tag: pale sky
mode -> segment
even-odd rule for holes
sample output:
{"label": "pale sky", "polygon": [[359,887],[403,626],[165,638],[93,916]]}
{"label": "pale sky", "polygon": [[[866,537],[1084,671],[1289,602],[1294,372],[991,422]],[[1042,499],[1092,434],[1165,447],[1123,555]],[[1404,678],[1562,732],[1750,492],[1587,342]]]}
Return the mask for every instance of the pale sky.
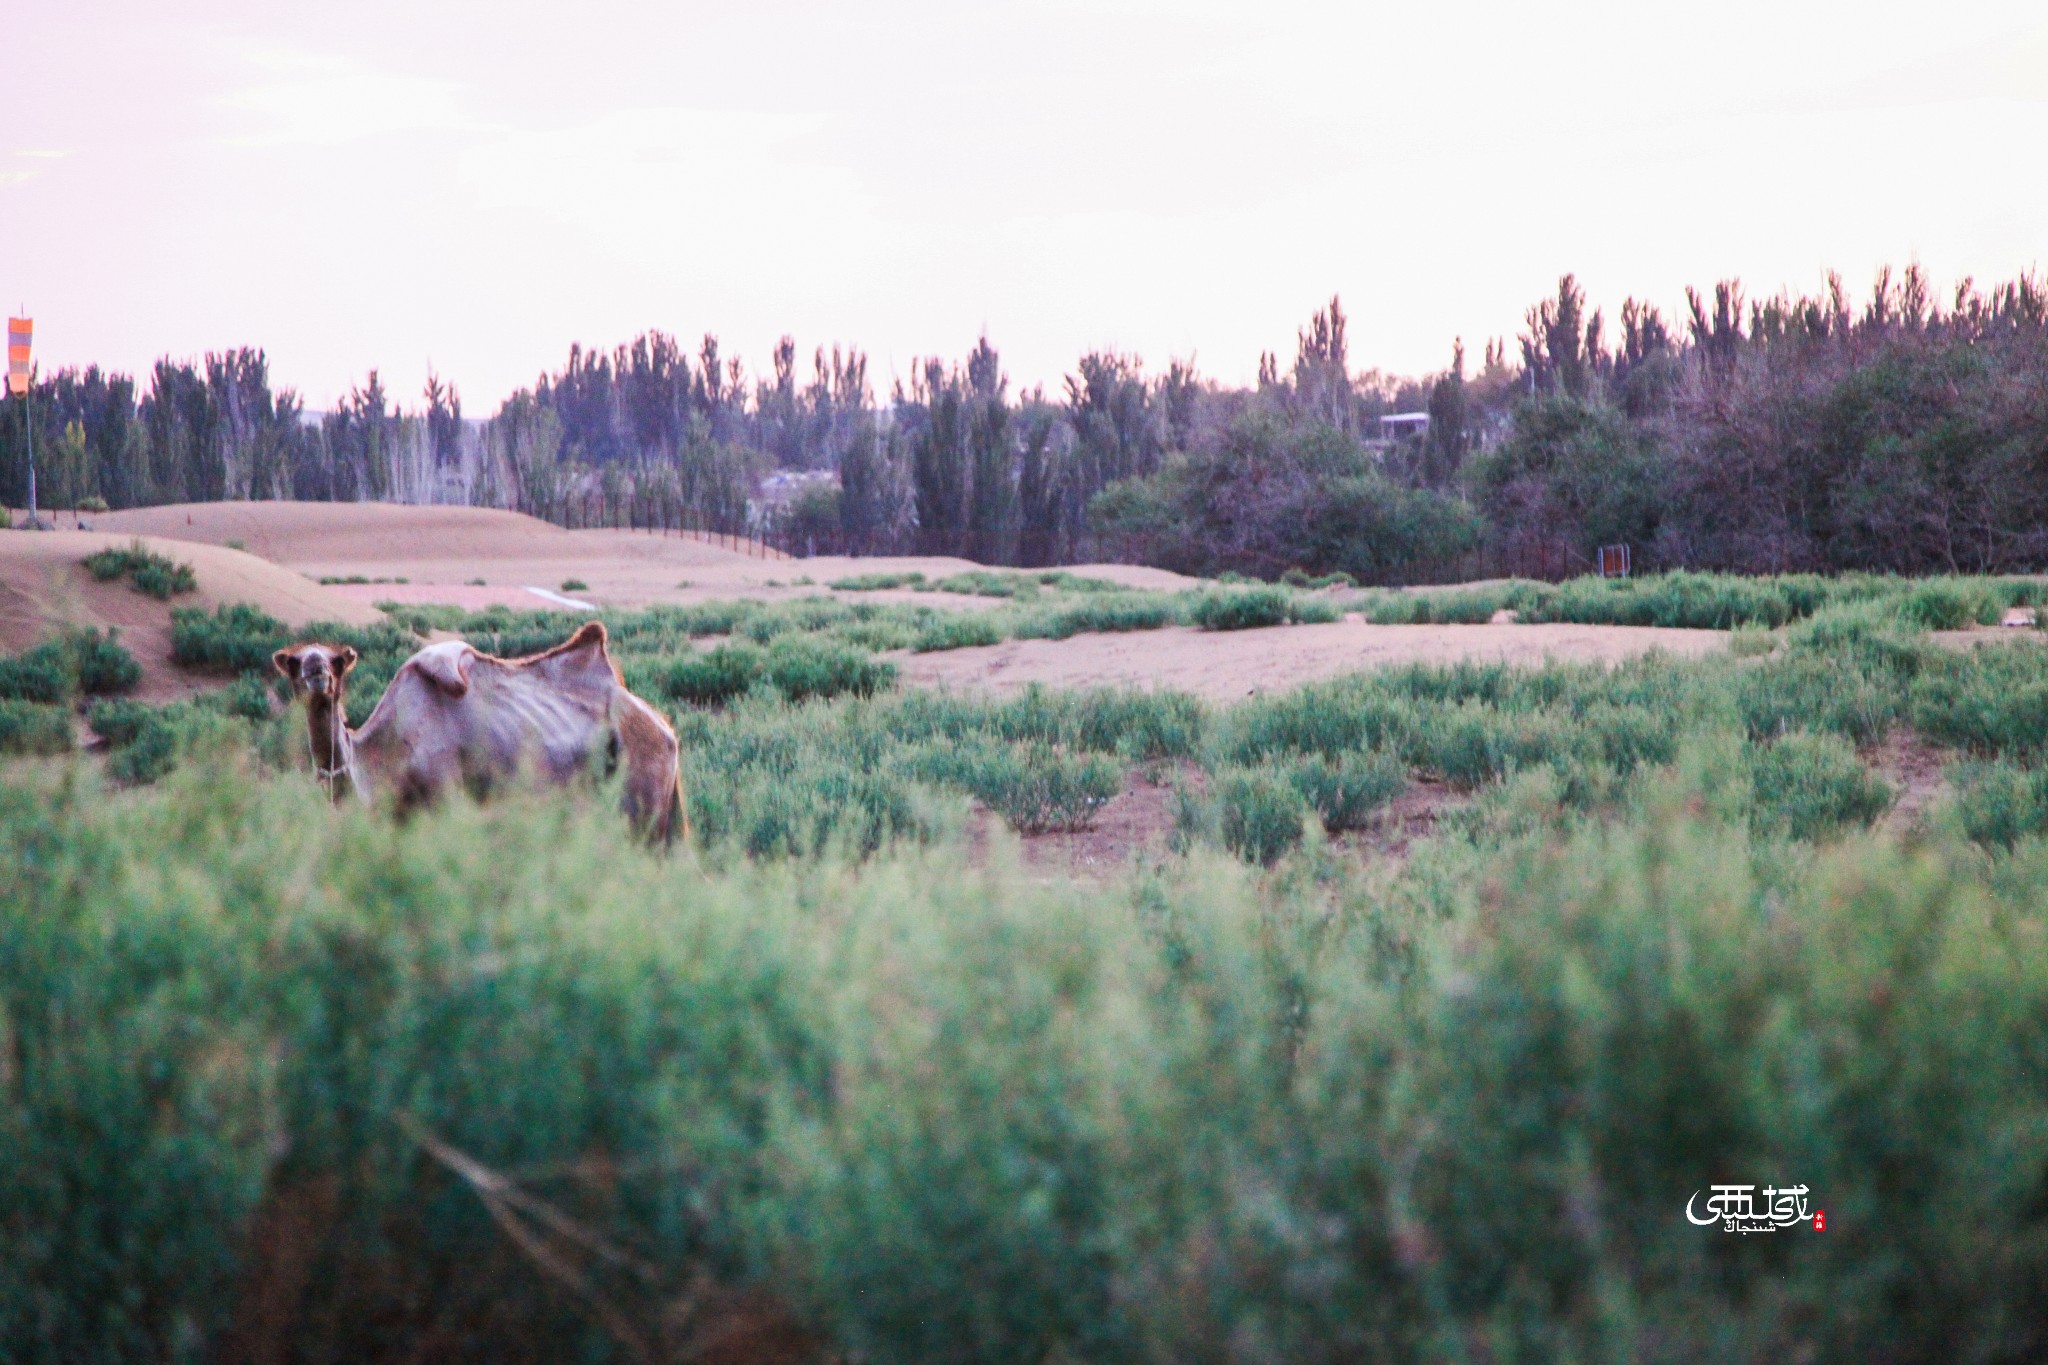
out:
{"label": "pale sky", "polygon": [[1878,263],[1918,261],[1944,286],[1965,273],[1989,281],[2048,263],[2048,23],[2037,0],[1488,3],[1337,4],[1143,0],[636,3],[219,1],[185,4],[7,1],[0,31],[0,305],[32,312],[42,367],[94,361],[142,374],[154,358],[247,344],[267,349],[274,377],[322,408],[375,367],[410,406],[432,364],[480,417],[580,342],[607,348],[651,327],[694,341],[708,329],[759,372],[776,337],[865,347],[879,394],[920,355],[961,356],[985,330],[1016,382],[1054,387],[1086,348],[1113,347],[1246,383],[1263,349],[1291,355],[1296,328],[1334,291],[1351,313],[1353,364],[1415,374],[1444,367],[1454,338],[1513,337],[1525,308],[1573,270],[1611,317],[1631,292],[1676,310],[1685,286],[1740,275],[1752,294],[1817,288],[1833,266],[1861,293]]}

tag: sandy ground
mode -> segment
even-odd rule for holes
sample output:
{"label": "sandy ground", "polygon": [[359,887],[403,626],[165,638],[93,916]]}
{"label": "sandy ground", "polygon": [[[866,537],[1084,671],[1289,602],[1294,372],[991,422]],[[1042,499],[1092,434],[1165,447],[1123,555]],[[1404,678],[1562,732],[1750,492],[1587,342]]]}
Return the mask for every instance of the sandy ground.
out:
{"label": "sandy ground", "polygon": [[1152,631],[1076,636],[1064,641],[1024,640],[936,653],[891,655],[908,683],[938,687],[1014,691],[1034,683],[1055,687],[1124,686],[1185,691],[1219,702],[1284,690],[1305,682],[1397,664],[1475,660],[1538,666],[1547,660],[1611,662],[1656,650],[1693,657],[1725,647],[1726,634],[1714,631],[1563,625],[1368,625],[1354,616],[1334,624],[1287,626],[1231,632],[1173,628]]}
{"label": "sandy ground", "polygon": [[74,531],[0,532],[0,652],[20,652],[70,626],[118,627],[122,642],[145,668],[145,678],[136,695],[151,701],[172,700],[218,684],[220,680],[187,674],[170,660],[170,613],[173,607],[195,606],[210,609],[221,603],[248,602],[295,626],[321,620],[363,624],[384,619],[375,609],[256,556],[207,545],[142,538],[147,548],[194,567],[198,590],[164,602],[138,592],[125,580],[96,583],[81,563],[85,556],[108,546],[126,547],[137,536]]}
{"label": "sandy ground", "polygon": [[[935,579],[981,567],[968,560],[943,557],[823,557],[801,560],[743,552],[727,541],[642,531],[563,529],[519,513],[480,508],[367,504],[228,502],[137,509],[89,518],[97,529],[139,533],[218,545],[237,539],[248,551],[312,577],[406,578],[407,582],[336,586],[357,601],[439,602],[478,608],[500,603],[527,609],[552,605],[527,589],[558,591],[572,579],[589,585],[572,596],[601,606],[627,607],[739,597],[779,598],[821,593],[833,579],[866,574],[920,572]],[[1186,587],[1194,581],[1166,571],[1127,565],[1097,565],[1070,569],[1146,589]],[[935,593],[881,592],[857,594],[867,600],[911,600],[943,608],[988,605],[990,600]]]}
{"label": "sandy ground", "polygon": [[1922,826],[1930,809],[1949,793],[1945,767],[1958,756],[1952,751],[1931,745],[1904,725],[1894,726],[1884,741],[1862,755],[1864,761],[1891,785],[1898,796],[1892,808],[1880,822],[1880,828],[1894,834],[1903,834]]}

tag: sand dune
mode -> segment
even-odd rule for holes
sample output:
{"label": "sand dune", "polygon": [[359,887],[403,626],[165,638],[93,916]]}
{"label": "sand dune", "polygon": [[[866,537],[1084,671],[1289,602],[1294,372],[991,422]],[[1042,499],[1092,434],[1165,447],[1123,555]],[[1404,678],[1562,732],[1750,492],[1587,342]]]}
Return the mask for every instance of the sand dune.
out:
{"label": "sand dune", "polygon": [[[228,502],[179,505],[103,514],[92,520],[97,528],[222,545],[237,539],[248,551],[313,577],[405,578],[409,582],[345,586],[338,589],[361,603],[388,600],[482,607],[499,602],[524,609],[548,606],[526,588],[555,590],[572,578],[589,585],[573,595],[602,606],[630,607],[741,596],[772,598],[820,592],[834,579],[863,574],[920,572],[933,579],[982,567],[968,560],[948,557],[761,557],[703,538],[643,531],[567,530],[519,513],[492,509],[365,503]],[[1122,565],[1094,565],[1073,570],[1147,588],[1183,587],[1193,581],[1162,570]],[[987,605],[958,595],[917,594],[912,599],[945,608]],[[890,600],[891,594],[864,594],[871,600]]]}
{"label": "sand dune", "polygon": [[147,548],[194,567],[199,589],[165,603],[138,592],[125,580],[97,583],[81,564],[85,556],[108,546],[126,546],[139,538],[131,534],[67,531],[35,532],[0,532],[0,651],[19,652],[71,626],[118,627],[123,643],[146,669],[139,696],[158,701],[187,695],[219,681],[185,673],[170,660],[170,612],[175,605],[211,608],[220,603],[248,602],[295,626],[322,620],[361,624],[382,620],[382,614],[366,604],[317,585],[297,573],[250,554],[208,545],[140,537]]}

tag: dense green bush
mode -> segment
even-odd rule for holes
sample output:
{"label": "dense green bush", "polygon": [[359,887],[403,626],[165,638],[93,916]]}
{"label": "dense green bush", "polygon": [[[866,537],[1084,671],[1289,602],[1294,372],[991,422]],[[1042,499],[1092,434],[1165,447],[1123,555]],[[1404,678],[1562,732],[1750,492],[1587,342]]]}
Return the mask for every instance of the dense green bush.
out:
{"label": "dense green bush", "polygon": [[1102,755],[1066,753],[1043,741],[1026,743],[989,742],[933,745],[911,757],[908,770],[921,780],[956,787],[974,795],[1022,834],[1078,830],[1091,825],[1102,807],[1119,792],[1123,781],[1117,764]]}
{"label": "dense green bush", "polygon": [[67,707],[17,699],[0,697],[0,754],[48,755],[69,751],[73,746],[72,715]]}
{"label": "dense green bush", "polygon": [[1107,592],[1074,601],[1036,608],[1016,620],[1012,629],[1017,638],[1065,639],[1080,633],[1113,633],[1158,629],[1179,623],[1180,615],[1174,598],[1160,594],[1128,592]]}
{"label": "dense green bush", "polygon": [[1225,769],[1214,776],[1211,795],[1215,807],[1214,824],[1223,846],[1248,861],[1270,865],[1301,842],[1310,807],[1299,787],[1286,776],[1274,775],[1258,769]]}
{"label": "dense green bush", "polygon": [[47,641],[17,656],[0,657],[0,698],[49,705],[62,704],[77,691],[79,682],[77,654],[64,639]]}
{"label": "dense green bush", "polygon": [[1904,594],[1897,607],[1901,619],[1914,627],[1930,630],[1956,630],[1979,624],[1998,624],[2005,604],[2001,595],[1983,581],[1935,579],[1920,583]]}
{"label": "dense green bush", "polygon": [[1863,607],[1867,619],[1916,630],[1949,629],[1996,622],[2003,607],[2032,599],[2039,589],[2025,580],[1965,577],[1910,579],[1864,575],[1794,575],[1760,576],[1676,571],[1622,579],[1582,577],[1555,584],[1516,579],[1476,587],[1377,592],[1368,597],[1362,609],[1375,624],[1479,623],[1503,608],[1515,611],[1520,621],[1730,630],[1742,626],[1776,629],[1826,612]]}
{"label": "dense green bush", "polygon": [[1946,658],[1914,683],[1911,698],[1914,725],[1928,738],[1984,755],[2033,756],[2048,750],[2048,651],[2029,640],[1975,648],[1965,656]]}
{"label": "dense green bush", "polygon": [[1005,636],[1000,626],[991,616],[975,612],[959,612],[940,617],[928,625],[917,635],[913,648],[919,652],[931,652],[998,644]]}
{"label": "dense green bush", "polygon": [[1207,630],[1234,630],[1282,625],[1289,621],[1293,593],[1277,586],[1245,589],[1209,591],[1196,598],[1189,612],[1192,624]]}
{"label": "dense green bush", "polygon": [[1847,827],[1871,823],[1889,808],[1895,795],[1884,781],[1869,772],[1846,741],[1830,734],[1793,733],[1762,747],[1752,755],[1752,823],[1759,834],[1805,840],[1832,836]]}
{"label": "dense green bush", "polygon": [[1737,674],[1734,681],[1735,701],[1745,728],[1754,739],[1763,740],[1802,729],[1820,729],[1841,735],[1858,744],[1869,745],[1882,739],[1898,716],[1904,702],[1904,692],[1893,679],[1872,675],[1837,655],[1808,652],[1769,659]]}
{"label": "dense green bush", "polygon": [[763,654],[759,649],[742,641],[731,641],[704,652],[686,654],[656,671],[656,685],[665,699],[697,706],[715,706],[727,704],[750,691],[763,672]]}
{"label": "dense green bush", "polygon": [[895,685],[895,665],[871,657],[864,651],[812,635],[795,635],[777,639],[767,651],[762,676],[791,703],[847,695],[866,697]]}
{"label": "dense green bush", "polygon": [[2025,769],[2005,760],[1961,765],[1956,771],[1957,785],[1955,809],[1962,828],[1972,840],[2006,850],[2022,839],[2048,833],[2048,769]]}
{"label": "dense green bush", "polygon": [[291,643],[291,632],[285,624],[250,604],[220,604],[211,615],[199,608],[181,608],[172,610],[172,651],[174,660],[189,667],[237,672],[271,669],[271,654]]}
{"label": "dense green bush", "polygon": [[141,680],[141,666],[119,642],[118,628],[104,635],[89,627],[46,642],[14,657],[0,657],[0,699],[24,700],[48,705],[61,704],[80,692],[97,695],[126,691]]}
{"label": "dense green bush", "polygon": [[1413,705],[1404,697],[1387,695],[1382,681],[1344,680],[1306,686],[1272,697],[1262,697],[1233,708],[1219,720],[1219,751],[1228,763],[1252,764],[1278,754],[1321,754],[1333,758],[1357,749],[1410,749],[1420,726]]}
{"label": "dense green bush", "polygon": [[144,547],[139,540],[126,549],[107,548],[86,557],[83,562],[95,581],[109,581],[128,576],[137,590],[161,600],[197,590],[196,578],[192,565],[175,562]]}
{"label": "dense green bush", "polygon": [[919,585],[925,581],[925,577],[920,571],[888,573],[872,573],[845,577],[830,581],[828,586],[834,590],[858,592],[897,589]]}
{"label": "dense green bush", "polygon": [[1296,761],[1285,770],[1286,779],[1317,814],[1325,829],[1333,833],[1359,828],[1407,786],[1407,773],[1398,761],[1383,755],[1347,754],[1334,761],[1318,753]]}
{"label": "dense green bush", "polygon": [[[860,774],[883,789],[894,717],[988,731],[996,705],[892,698],[790,707],[760,697],[683,718],[692,792],[763,823],[721,835],[699,873],[649,855],[597,801],[513,797],[481,812],[460,799],[394,823],[252,769],[224,742],[156,788],[109,794],[85,775],[16,769],[0,787],[0,1091],[0,1338],[22,1362],[220,1357],[253,1323],[285,1357],[390,1361],[441,1348],[512,1362],[632,1358],[498,1227],[476,1191],[420,1146],[432,1134],[641,1268],[591,1260],[592,1286],[653,1341],[670,1313],[747,1286],[840,1350],[873,1359],[1438,1359],[1477,1342],[1499,1358],[2034,1359],[2048,1347],[2037,1309],[2048,1260],[2036,1199],[2048,1160],[2048,950],[2036,904],[2048,850],[2028,840],[1995,865],[1937,837],[1906,852],[1876,839],[1785,857],[1696,773],[1653,777],[1629,825],[1566,827],[1501,848],[1437,847],[1383,880],[1322,876],[1312,849],[1269,876],[1203,856],[1116,887],[1035,886],[1003,865],[963,869],[959,849],[753,866],[716,855],[758,829],[804,827],[803,791]],[[1685,1222],[1686,1199],[1728,1180],[1806,1187],[1830,1225],[1744,1238]],[[1252,860],[1303,835],[1307,806],[1267,770],[1224,770],[1211,795]],[[1070,724],[1070,702],[1053,696],[1003,714],[1020,730]],[[1516,687],[1478,672],[1436,684],[1516,702]]]}
{"label": "dense green bush", "polygon": [[142,667],[119,641],[119,628],[112,628],[103,636],[95,629],[82,630],[68,637],[76,664],[80,690],[91,695],[103,695],[126,691],[141,681]]}

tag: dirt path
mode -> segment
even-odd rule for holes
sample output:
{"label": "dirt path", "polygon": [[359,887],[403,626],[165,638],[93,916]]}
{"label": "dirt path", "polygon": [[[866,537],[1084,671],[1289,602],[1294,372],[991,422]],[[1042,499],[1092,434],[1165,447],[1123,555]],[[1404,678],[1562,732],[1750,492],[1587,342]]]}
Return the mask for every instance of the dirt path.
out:
{"label": "dirt path", "polygon": [[1950,790],[1943,770],[1955,755],[1930,744],[1904,725],[1893,726],[1886,739],[1864,754],[1864,760],[1899,793],[1896,802],[1878,825],[1887,834],[1901,835],[1922,825],[1929,810]]}

